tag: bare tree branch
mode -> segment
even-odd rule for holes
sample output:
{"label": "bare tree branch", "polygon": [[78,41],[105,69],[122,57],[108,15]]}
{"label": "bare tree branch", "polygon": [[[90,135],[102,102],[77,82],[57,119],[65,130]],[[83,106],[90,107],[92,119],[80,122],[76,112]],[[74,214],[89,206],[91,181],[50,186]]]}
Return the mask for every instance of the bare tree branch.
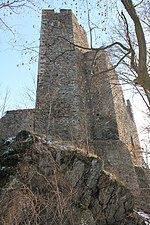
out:
{"label": "bare tree branch", "polygon": [[[121,1],[131,18],[134,24],[136,36],[137,37],[139,52],[139,60],[137,68],[137,73],[138,77],[135,80],[135,84],[139,84],[140,85],[146,90],[150,92],[150,78],[148,74],[147,65],[147,52],[145,36],[143,30],[140,20],[137,14],[134,6],[131,0],[130,1],[126,0],[121,0]],[[131,66],[136,68],[136,66],[132,59],[132,64]],[[150,105],[150,102],[149,103]]]}

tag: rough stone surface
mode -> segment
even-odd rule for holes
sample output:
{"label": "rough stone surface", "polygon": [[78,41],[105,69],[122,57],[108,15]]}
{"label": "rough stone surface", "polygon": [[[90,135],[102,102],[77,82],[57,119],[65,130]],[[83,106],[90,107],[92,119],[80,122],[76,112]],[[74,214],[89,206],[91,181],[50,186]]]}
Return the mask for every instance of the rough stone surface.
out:
{"label": "rough stone surface", "polygon": [[[39,61],[38,79],[36,105],[35,128],[37,132],[57,135],[64,140],[71,140],[81,145],[86,145],[89,141],[114,139],[115,140],[120,139],[128,145],[139,145],[136,129],[131,111],[125,104],[117,76],[114,71],[110,73],[106,72],[111,66],[108,57],[104,51],[98,52],[82,48],[88,47],[88,44],[84,29],[78,24],[74,15],[68,10],[62,10],[59,14],[48,10],[44,10],[42,15],[41,38]],[[80,48],[76,46],[82,46]]]}
{"label": "rough stone surface", "polygon": [[37,92],[35,122],[35,128],[37,132],[57,135],[63,140],[70,140],[81,145],[88,145],[88,141],[107,140],[111,139],[115,140],[119,139],[124,142],[128,146],[139,146],[139,142],[131,107],[129,100],[127,106],[126,106],[121,88],[115,71],[107,72],[112,66],[109,61],[107,54],[103,51],[99,51],[89,50],[86,34],[83,28],[78,23],[73,13],[69,10],[61,10],[59,14],[53,11],[43,10],[42,16],[41,35],[41,39],[39,59],[38,79]]}
{"label": "rough stone surface", "polygon": [[0,119],[0,138],[12,137],[16,135],[18,132],[24,129],[31,131],[35,130],[34,129],[34,117],[35,109],[26,109],[22,110],[17,110],[7,111],[5,115],[5,116]]}
{"label": "rough stone surface", "polygon": [[124,143],[119,140],[109,140],[105,141],[100,141],[94,142],[93,150],[95,154],[102,158],[104,161],[104,169],[108,171],[113,174],[113,176],[121,182],[122,182],[129,188],[133,195],[137,198],[140,194],[138,179],[137,174],[136,176],[134,165],[133,165],[130,153],[126,147]]}
{"label": "rough stone surface", "polygon": [[72,186],[75,187],[75,186],[79,180],[82,176],[84,171],[84,163],[81,161],[76,161],[78,162],[74,162],[73,167],[71,171],[69,171],[68,179]]}
{"label": "rough stone surface", "polygon": [[140,199],[139,199],[141,207],[140,208],[144,211],[150,213],[150,177],[149,168],[139,167],[136,166],[135,169],[138,179],[140,190]]}
{"label": "rough stone surface", "polygon": [[[0,149],[0,216],[0,225],[24,224],[28,224],[75,225],[145,225],[144,219],[133,211],[134,205],[134,200],[132,195],[128,189],[122,184],[116,180],[108,173],[103,170],[103,163],[101,159],[93,155],[88,155],[78,148],[65,145],[59,142],[53,142],[46,144],[45,139],[34,135],[28,132],[22,131],[10,142],[7,140],[1,144]],[[5,176],[1,173],[5,167]],[[13,160],[16,154],[18,155],[17,160]],[[13,165],[9,163],[12,159]]]}

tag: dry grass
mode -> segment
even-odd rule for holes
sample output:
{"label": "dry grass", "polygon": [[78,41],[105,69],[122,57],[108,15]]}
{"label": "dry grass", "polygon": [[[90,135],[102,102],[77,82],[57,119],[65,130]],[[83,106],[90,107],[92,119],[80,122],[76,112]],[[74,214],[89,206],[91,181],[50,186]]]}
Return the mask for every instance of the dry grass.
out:
{"label": "dry grass", "polygon": [[41,143],[37,143],[34,148],[25,153],[22,160],[18,165],[17,169],[17,173],[10,183],[5,187],[0,204],[0,216],[1,214],[0,223],[2,225],[36,225],[43,224],[60,225],[65,224],[65,220],[69,220],[70,224],[74,224],[71,211],[71,206],[76,196],[77,190],[74,189],[65,178],[65,174],[62,173],[61,167],[56,161],[53,147],[50,147],[52,151],[45,145],[44,147]]}

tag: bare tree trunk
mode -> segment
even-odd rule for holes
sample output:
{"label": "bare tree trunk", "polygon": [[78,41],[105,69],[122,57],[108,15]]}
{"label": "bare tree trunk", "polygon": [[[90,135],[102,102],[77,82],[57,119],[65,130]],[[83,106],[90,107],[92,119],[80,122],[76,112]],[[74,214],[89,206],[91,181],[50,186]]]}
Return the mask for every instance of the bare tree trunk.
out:
{"label": "bare tree trunk", "polygon": [[[138,84],[143,87],[144,91],[146,90],[146,95],[149,103],[150,105],[150,78],[148,73],[147,64],[147,52],[145,36],[143,30],[141,23],[137,14],[134,6],[132,2],[132,0],[121,0],[121,1],[131,18],[134,24],[136,36],[137,37],[139,52],[138,62],[136,65],[135,61],[136,60],[132,61],[131,67],[135,70],[138,76],[135,80],[135,84]],[[132,52],[131,53],[132,55]]]}

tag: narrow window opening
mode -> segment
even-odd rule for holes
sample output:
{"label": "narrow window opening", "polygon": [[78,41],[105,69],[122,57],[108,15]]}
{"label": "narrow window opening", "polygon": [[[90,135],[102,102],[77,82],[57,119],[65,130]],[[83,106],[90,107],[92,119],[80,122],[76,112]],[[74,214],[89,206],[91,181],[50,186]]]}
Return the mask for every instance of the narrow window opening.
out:
{"label": "narrow window opening", "polygon": [[133,147],[134,145],[134,143],[132,135],[131,137],[131,143]]}

